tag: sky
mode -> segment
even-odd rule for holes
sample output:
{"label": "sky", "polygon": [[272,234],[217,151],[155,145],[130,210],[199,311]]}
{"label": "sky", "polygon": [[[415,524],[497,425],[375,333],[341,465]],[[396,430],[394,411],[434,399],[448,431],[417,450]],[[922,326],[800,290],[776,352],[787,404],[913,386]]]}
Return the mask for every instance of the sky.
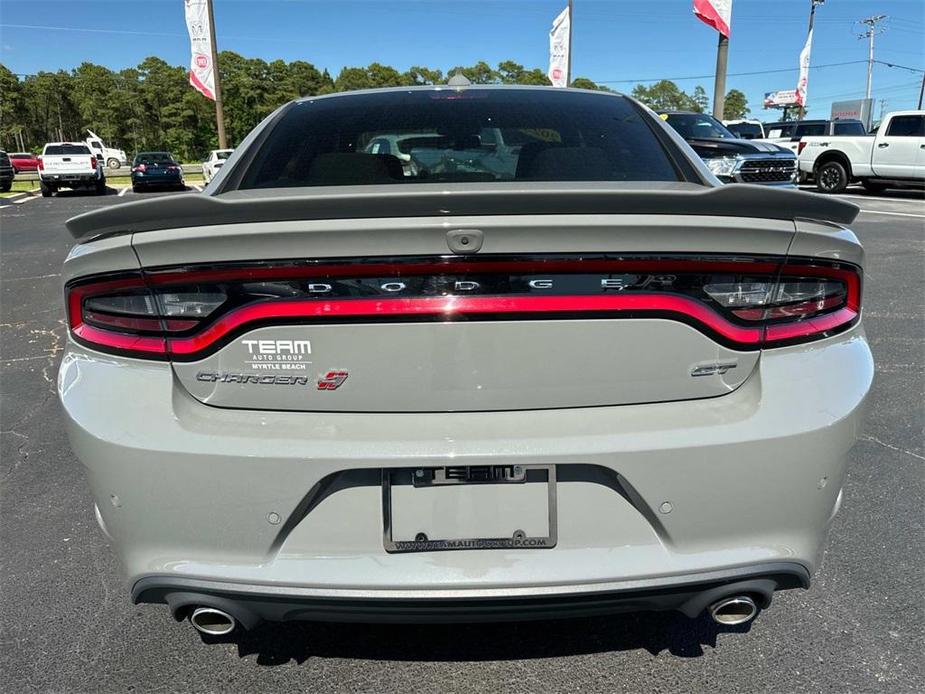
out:
{"label": "sky", "polygon": [[[364,66],[375,61],[404,70],[415,64],[444,69],[484,60],[493,65],[508,58],[531,68],[548,66],[548,30],[566,0],[425,0],[358,2],[349,0],[214,0],[218,48],[265,59],[305,60],[336,75],[343,66]],[[116,69],[134,66],[150,54],[176,65],[188,65],[189,49],[181,0],[0,0],[0,62],[18,75],[44,70],[72,69],[86,60]],[[637,83],[670,78],[688,92],[700,83],[712,96],[717,34],[691,14],[691,0],[574,0],[573,33],[573,76],[584,76],[624,92]],[[828,0],[817,9],[809,87],[809,117],[828,117],[832,101],[863,97],[866,84],[867,40],[858,40],[859,20],[872,15],[888,15],[876,40],[876,60],[918,69],[919,72],[876,64],[872,81],[876,112],[916,107],[925,61],[925,0]],[[745,91],[754,117],[773,121],[778,113],[761,109],[764,92],[796,88],[799,54],[806,37],[810,0],[734,0],[727,87]]]}

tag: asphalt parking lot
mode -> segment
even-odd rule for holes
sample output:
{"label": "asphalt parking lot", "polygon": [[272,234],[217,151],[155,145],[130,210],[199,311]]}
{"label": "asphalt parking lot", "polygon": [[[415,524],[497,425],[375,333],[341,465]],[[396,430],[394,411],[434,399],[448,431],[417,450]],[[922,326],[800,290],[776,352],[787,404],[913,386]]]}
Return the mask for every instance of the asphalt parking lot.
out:
{"label": "asphalt parking lot", "polygon": [[925,449],[923,431],[925,392],[925,203],[920,192],[872,197],[857,189],[850,198],[864,209],[854,226],[868,253],[863,317],[878,367],[868,419],[854,453],[842,510],[834,522],[822,568],[810,590],[785,592],[748,628],[719,628],[704,618],[693,621],[675,614],[641,614],[557,622],[426,627],[302,624],[263,627],[236,640],[205,643],[187,624],[174,622],[163,606],[131,606],[121,572],[96,524],[84,472],[69,451],[54,390],[56,371],[65,339],[60,268],[71,243],[62,223],[74,214],[125,201],[127,197],[72,194],[0,205],[0,324],[2,500],[0,534],[2,634],[0,654],[2,690],[11,692],[158,691],[440,691],[811,692],[925,692],[925,512]]}

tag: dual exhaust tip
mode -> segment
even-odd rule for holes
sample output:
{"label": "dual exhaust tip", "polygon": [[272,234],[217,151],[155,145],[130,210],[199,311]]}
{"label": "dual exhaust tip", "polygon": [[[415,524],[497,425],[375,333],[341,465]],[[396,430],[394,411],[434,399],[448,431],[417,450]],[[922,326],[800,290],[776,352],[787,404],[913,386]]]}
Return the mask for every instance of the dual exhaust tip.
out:
{"label": "dual exhaust tip", "polygon": [[[738,595],[724,598],[714,603],[708,608],[711,618],[718,624],[726,626],[733,626],[747,623],[754,619],[758,612],[758,607],[753,598],[747,595]],[[228,635],[236,629],[238,622],[234,617],[225,611],[210,607],[196,607],[190,615],[189,620],[193,627],[202,634],[213,636],[221,636]]]}

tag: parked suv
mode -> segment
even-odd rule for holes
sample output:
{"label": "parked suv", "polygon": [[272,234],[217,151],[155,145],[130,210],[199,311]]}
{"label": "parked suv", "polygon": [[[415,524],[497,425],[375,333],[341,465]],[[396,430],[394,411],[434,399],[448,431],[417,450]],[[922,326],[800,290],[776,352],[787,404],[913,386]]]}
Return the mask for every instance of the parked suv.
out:
{"label": "parked suv", "polygon": [[711,172],[725,183],[750,183],[773,186],[794,187],[797,172],[796,155],[788,149],[762,141],[739,139],[719,121],[709,114],[690,112],[664,112],[660,116],[679,133],[706,163]]}

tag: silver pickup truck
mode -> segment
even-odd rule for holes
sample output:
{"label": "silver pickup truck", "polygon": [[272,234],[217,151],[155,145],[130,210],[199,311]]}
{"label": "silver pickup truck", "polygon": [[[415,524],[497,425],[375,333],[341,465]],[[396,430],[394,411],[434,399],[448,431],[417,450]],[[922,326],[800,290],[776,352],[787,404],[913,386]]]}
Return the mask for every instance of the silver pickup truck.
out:
{"label": "silver pickup truck", "polygon": [[39,174],[42,197],[49,197],[62,187],[67,187],[72,189],[87,188],[94,190],[98,194],[106,194],[106,185],[103,164],[97,156],[93,154],[87,144],[78,142],[46,143],[39,161]]}

